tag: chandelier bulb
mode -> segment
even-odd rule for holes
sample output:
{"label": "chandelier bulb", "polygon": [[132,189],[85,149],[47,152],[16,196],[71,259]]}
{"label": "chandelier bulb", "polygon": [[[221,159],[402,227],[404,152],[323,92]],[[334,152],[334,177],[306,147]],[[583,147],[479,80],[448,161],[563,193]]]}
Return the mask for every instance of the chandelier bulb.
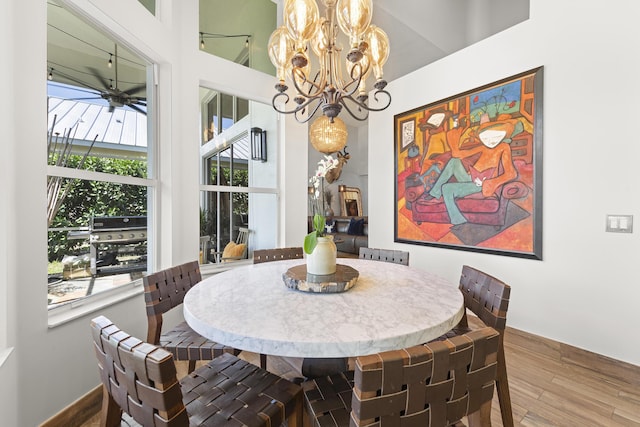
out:
{"label": "chandelier bulb", "polygon": [[373,4],[373,0],[338,0],[336,7],[336,16],[338,24],[341,30],[349,37],[351,46],[356,49],[362,36],[369,26],[372,18]]}
{"label": "chandelier bulb", "polygon": [[272,63],[276,68],[279,80],[283,83],[285,76],[286,70],[290,63],[290,60],[293,54],[292,44],[294,44],[288,35],[287,28],[283,25],[274,30],[270,37],[268,44],[268,55]]}
{"label": "chandelier bulb", "polygon": [[284,25],[287,29],[289,35],[298,47],[304,46],[310,40],[314,37],[317,31],[320,18],[318,6],[315,0],[285,0],[283,11]]}

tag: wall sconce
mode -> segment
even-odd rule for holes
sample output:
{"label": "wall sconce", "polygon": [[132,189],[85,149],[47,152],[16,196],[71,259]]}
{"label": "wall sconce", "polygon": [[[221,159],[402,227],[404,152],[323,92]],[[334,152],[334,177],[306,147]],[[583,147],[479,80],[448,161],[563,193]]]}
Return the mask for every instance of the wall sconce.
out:
{"label": "wall sconce", "polygon": [[259,160],[262,162],[267,162],[267,149],[266,142],[267,144],[266,135],[267,131],[257,127],[253,127],[251,130],[251,156],[252,160]]}

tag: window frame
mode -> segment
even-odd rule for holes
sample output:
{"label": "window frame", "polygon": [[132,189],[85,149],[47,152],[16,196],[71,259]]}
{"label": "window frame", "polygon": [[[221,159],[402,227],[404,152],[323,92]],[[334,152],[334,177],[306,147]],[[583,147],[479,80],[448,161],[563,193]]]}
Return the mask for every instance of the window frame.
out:
{"label": "window frame", "polygon": [[[146,62],[147,104],[147,146],[146,153],[147,177],[143,178],[72,168],[51,165],[47,165],[46,175],[68,179],[77,179],[143,187],[146,187],[147,223],[147,268],[146,273],[153,270],[156,265],[157,251],[155,244],[158,230],[154,214],[158,208],[157,192],[158,184],[158,154],[159,150],[158,137],[157,102],[158,96],[157,76],[159,72],[157,63],[145,55],[138,53],[139,58]],[[52,328],[64,324],[73,320],[143,293],[142,279],[135,279],[128,283],[74,300],[47,308],[48,316],[48,327]],[[110,32],[105,32],[106,36],[128,46],[129,45]],[[46,186],[43,186],[43,194],[46,194]],[[94,26],[93,22],[85,21],[90,25]],[[43,218],[46,224],[46,214]]]}
{"label": "window frame", "polygon": [[[207,184],[210,165],[213,158],[232,146],[236,142],[241,140],[245,137],[250,139],[251,131],[251,102],[264,103],[251,99],[241,98],[248,103],[247,114],[238,120],[236,116],[239,96],[224,93],[233,97],[234,122],[232,126],[208,141],[200,142],[200,183],[199,187],[200,197],[199,209],[201,209],[206,198],[202,193],[215,193],[217,198],[217,222],[216,226],[219,230],[220,212],[219,194],[228,192],[231,196],[235,193],[258,194],[273,194],[278,201],[280,197],[280,189],[277,181],[273,187],[236,186],[232,181],[231,185]],[[200,264],[201,271],[206,274],[239,266],[251,260],[243,260],[230,263],[210,263]],[[200,114],[202,120],[207,120],[208,107],[211,97],[201,103]],[[201,88],[217,92],[216,98],[220,99],[221,91],[201,86]],[[277,156],[273,156],[274,166],[278,170]],[[231,157],[230,168],[233,174],[233,158]],[[276,218],[279,218],[279,205],[277,204]],[[220,239],[218,235],[216,243],[220,248]],[[252,161],[249,154],[248,167]],[[221,169],[218,165],[218,175]],[[233,209],[231,203],[229,209]],[[249,237],[251,243],[251,233]],[[217,106],[220,107],[220,101]]]}

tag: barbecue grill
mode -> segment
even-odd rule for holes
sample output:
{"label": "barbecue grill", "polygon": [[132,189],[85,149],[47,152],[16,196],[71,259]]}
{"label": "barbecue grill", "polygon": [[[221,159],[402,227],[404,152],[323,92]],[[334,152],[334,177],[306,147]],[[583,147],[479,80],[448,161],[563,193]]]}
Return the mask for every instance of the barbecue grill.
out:
{"label": "barbecue grill", "polygon": [[[146,271],[146,246],[142,244],[144,253],[139,253],[141,249],[139,243],[147,241],[147,216],[101,216],[92,218],[88,231],[71,232],[67,235],[69,239],[88,239],[90,248],[90,270],[93,277],[99,274],[115,274],[136,271]],[[127,261],[122,261],[117,258],[126,255],[140,255]]]}

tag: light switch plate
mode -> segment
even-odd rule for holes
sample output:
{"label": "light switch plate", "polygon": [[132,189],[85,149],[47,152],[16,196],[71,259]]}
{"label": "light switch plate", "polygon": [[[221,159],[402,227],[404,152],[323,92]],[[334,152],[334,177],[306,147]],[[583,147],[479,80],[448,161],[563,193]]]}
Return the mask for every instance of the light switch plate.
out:
{"label": "light switch plate", "polygon": [[616,215],[608,214],[606,220],[606,232],[627,233],[632,233],[633,229],[633,215]]}

